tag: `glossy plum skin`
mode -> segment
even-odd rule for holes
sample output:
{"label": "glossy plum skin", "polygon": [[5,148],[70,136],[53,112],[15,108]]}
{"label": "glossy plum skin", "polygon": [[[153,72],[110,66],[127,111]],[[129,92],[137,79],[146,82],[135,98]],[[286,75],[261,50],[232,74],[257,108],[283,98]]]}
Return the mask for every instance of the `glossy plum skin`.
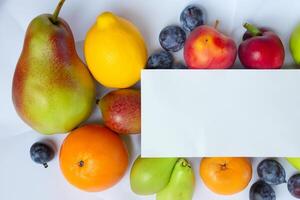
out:
{"label": "glossy plum skin", "polygon": [[205,25],[202,25],[193,30],[190,34],[186,41],[184,48],[184,58],[187,65],[190,69],[224,69],[231,68],[235,61],[237,54],[237,48],[235,42],[230,38],[219,32],[213,27]]}
{"label": "glossy plum skin", "polygon": [[180,62],[176,62],[178,63],[174,63],[172,67],[172,69],[187,69],[187,66],[184,64]]}
{"label": "glossy plum skin", "polygon": [[54,155],[54,151],[49,145],[39,142],[37,142],[33,144],[30,149],[30,155],[32,160],[37,163],[40,164],[44,165],[45,169],[46,168],[48,167],[47,162],[51,161],[53,159]]}
{"label": "glossy plum skin", "polygon": [[159,41],[162,47],[163,48],[168,51],[175,52],[176,52],[183,48],[186,39],[186,35],[184,31],[181,27],[172,25],[173,26],[168,26],[166,27],[160,32],[159,37]]}
{"label": "glossy plum skin", "polygon": [[189,5],[183,10],[180,16],[180,21],[184,30],[188,31],[192,31],[193,30],[197,27],[204,24],[205,22],[205,14],[202,9],[195,5]]}
{"label": "glossy plum skin", "polygon": [[293,176],[289,178],[287,186],[288,188],[288,192],[289,190],[290,194],[296,198],[299,198],[300,200],[300,174],[297,174],[293,175]]}
{"label": "glossy plum skin", "polygon": [[286,174],[284,169],[280,163],[275,160],[271,159],[264,159],[266,160],[261,161],[258,166],[257,169],[258,176],[264,181],[269,184],[272,185],[278,185],[286,182]]}
{"label": "glossy plum skin", "polygon": [[238,51],[238,55],[241,62],[244,67],[250,69],[280,69],[284,62],[285,54],[284,47],[279,37],[273,32],[264,28],[260,29],[262,35],[252,37],[247,31],[243,37],[243,41],[240,45]]}
{"label": "glossy plum skin", "polygon": [[160,50],[155,52],[148,58],[146,68],[149,69],[171,69],[174,61],[173,55],[171,53],[164,50]]}
{"label": "glossy plum skin", "polygon": [[259,181],[258,181],[251,186],[249,194],[249,199],[252,200],[276,200],[276,197],[275,192],[272,187],[268,184],[261,180]]}

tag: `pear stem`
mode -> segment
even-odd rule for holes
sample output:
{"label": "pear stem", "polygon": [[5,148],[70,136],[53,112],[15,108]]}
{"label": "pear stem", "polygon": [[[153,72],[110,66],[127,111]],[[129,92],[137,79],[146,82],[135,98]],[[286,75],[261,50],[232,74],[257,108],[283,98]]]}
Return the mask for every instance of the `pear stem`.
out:
{"label": "pear stem", "polygon": [[65,1],[66,0],[60,0],[52,16],[52,21],[53,23],[57,23],[59,13]]}
{"label": "pear stem", "polygon": [[251,24],[247,23],[246,22],[243,26],[245,27],[243,28],[246,28],[249,33],[253,36],[257,36],[262,35],[262,33],[258,28]]}
{"label": "pear stem", "polygon": [[216,20],[214,26],[215,29],[217,29],[220,22],[219,20]]}

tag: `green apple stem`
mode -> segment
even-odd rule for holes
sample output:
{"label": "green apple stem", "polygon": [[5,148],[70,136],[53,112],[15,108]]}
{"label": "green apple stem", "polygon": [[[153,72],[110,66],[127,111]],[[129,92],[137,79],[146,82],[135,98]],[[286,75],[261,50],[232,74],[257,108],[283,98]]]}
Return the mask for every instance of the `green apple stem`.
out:
{"label": "green apple stem", "polygon": [[59,13],[65,1],[66,0],[60,0],[52,16],[52,21],[53,23],[57,23]]}
{"label": "green apple stem", "polygon": [[251,24],[247,23],[246,22],[243,26],[245,27],[243,28],[246,28],[249,33],[253,36],[258,36],[262,34],[260,30],[258,28]]}
{"label": "green apple stem", "polygon": [[217,29],[220,22],[219,20],[216,20],[214,26],[215,29]]}

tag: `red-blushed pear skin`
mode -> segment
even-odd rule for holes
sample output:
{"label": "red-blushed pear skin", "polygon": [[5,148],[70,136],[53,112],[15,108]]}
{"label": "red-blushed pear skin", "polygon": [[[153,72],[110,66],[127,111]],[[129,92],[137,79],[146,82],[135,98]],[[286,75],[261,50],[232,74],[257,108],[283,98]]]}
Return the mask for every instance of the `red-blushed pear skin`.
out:
{"label": "red-blushed pear skin", "polygon": [[203,25],[198,27],[192,31],[186,41],[184,48],[184,58],[187,65],[190,69],[224,69],[231,68],[235,61],[237,54],[237,48],[234,40],[220,32],[216,29],[218,22],[216,22],[215,28],[207,25]]}
{"label": "red-blushed pear skin", "polygon": [[103,120],[105,125],[114,131],[121,134],[136,134],[141,132],[141,94],[139,90],[133,89],[121,89],[110,92],[103,97],[101,99],[98,103],[100,109],[102,113]]}
{"label": "red-blushed pear skin", "polygon": [[243,42],[239,46],[238,52],[239,58],[242,64],[245,68],[252,69],[280,69],[284,63],[285,54],[284,47],[279,37],[273,32],[265,28],[258,28],[251,24],[245,23],[244,26],[247,30],[243,37]]}
{"label": "red-blushed pear skin", "polygon": [[72,32],[66,21],[58,17],[59,12],[65,0],[61,0],[58,5],[53,15],[49,14],[43,14],[36,17],[31,21],[27,29],[22,52],[18,61],[13,78],[12,89],[12,99],[16,110],[20,117],[30,126],[37,131],[44,134],[64,133],[73,129],[89,116],[95,103],[95,86],[92,78],[86,67],[80,59],[76,51]]}

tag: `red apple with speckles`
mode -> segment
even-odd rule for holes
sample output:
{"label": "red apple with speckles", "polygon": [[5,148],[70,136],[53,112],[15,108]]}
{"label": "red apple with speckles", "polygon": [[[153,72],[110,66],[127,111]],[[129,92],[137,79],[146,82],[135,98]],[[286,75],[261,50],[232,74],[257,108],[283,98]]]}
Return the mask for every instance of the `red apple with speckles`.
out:
{"label": "red apple with speckles", "polygon": [[184,58],[187,65],[190,69],[224,69],[231,68],[235,61],[237,54],[237,48],[235,42],[229,37],[220,32],[216,28],[218,23],[216,22],[215,28],[207,25],[203,25],[198,27],[192,31],[186,41],[184,48]]}
{"label": "red apple with speckles", "polygon": [[123,134],[136,134],[141,132],[141,95],[139,90],[133,89],[119,89],[121,90],[116,90],[108,93],[100,100],[98,104],[103,116],[104,124],[112,130],[118,133]]}
{"label": "red apple with speckles", "polygon": [[258,28],[251,24],[245,22],[244,26],[247,30],[243,37],[243,41],[240,45],[238,51],[239,58],[242,64],[245,68],[252,69],[279,69],[283,66],[285,56],[284,47],[279,37],[273,32],[265,28]]}

